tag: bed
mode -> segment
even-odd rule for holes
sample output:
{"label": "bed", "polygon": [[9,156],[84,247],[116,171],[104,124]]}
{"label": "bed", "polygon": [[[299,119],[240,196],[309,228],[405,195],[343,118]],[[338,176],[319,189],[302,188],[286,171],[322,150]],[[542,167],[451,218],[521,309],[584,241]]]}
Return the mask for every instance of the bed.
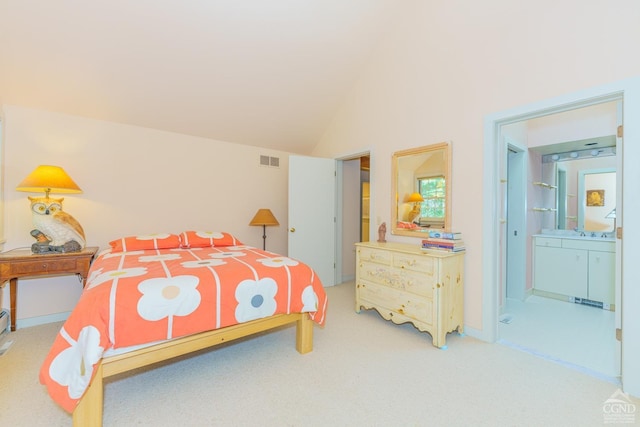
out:
{"label": "bed", "polygon": [[314,323],[324,326],[327,300],[321,281],[311,267],[299,261],[243,244],[229,233],[188,231],[178,234],[159,234],[148,236],[131,236],[112,241],[109,248],[98,255],[91,267],[85,288],[76,306],[60,330],[40,370],[40,382],[46,386],[52,399],[73,415],[74,426],[98,426],[102,424],[103,402],[103,380],[111,376],[247,336],[291,324],[296,326],[296,350],[302,354],[312,351]]}

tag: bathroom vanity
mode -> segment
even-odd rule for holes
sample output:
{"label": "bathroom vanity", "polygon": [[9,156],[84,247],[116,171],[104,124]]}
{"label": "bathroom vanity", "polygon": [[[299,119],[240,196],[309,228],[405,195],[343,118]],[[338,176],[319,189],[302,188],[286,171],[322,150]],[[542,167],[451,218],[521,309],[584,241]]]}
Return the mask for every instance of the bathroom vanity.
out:
{"label": "bathroom vanity", "polygon": [[615,239],[610,237],[572,236],[543,235],[534,235],[533,289],[535,293],[558,298],[571,297],[585,299],[591,301],[604,303],[602,308],[614,310],[615,294]]}

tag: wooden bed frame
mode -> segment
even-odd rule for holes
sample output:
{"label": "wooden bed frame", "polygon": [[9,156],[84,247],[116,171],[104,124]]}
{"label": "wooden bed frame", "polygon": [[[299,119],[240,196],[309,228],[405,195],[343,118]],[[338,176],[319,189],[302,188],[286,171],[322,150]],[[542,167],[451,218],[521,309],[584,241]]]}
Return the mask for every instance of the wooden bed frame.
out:
{"label": "wooden bed frame", "polygon": [[103,409],[103,379],[135,369],[230,341],[283,326],[292,323],[296,323],[296,348],[299,353],[304,354],[313,350],[313,322],[307,313],[296,313],[279,315],[231,326],[221,329],[204,332],[161,343],[133,351],[104,358],[97,366],[95,376],[73,413],[73,426],[78,427],[102,427]]}

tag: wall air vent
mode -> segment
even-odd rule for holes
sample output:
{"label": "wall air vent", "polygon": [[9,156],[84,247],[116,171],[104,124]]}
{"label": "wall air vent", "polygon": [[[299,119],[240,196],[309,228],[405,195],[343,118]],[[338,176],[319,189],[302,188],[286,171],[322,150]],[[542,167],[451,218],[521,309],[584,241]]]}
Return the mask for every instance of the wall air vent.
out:
{"label": "wall air vent", "polygon": [[260,155],[260,166],[279,168],[279,161],[280,161],[279,157],[272,157],[264,155]]}

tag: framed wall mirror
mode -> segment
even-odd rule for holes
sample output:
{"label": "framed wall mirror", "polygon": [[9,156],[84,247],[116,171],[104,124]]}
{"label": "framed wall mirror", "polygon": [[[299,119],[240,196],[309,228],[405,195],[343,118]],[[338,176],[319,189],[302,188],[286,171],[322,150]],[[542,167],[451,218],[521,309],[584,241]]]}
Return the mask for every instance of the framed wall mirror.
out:
{"label": "framed wall mirror", "polygon": [[395,152],[392,157],[392,170],[391,233],[397,235],[424,237],[429,230],[449,230],[451,225],[451,146],[448,141],[436,144]]}

